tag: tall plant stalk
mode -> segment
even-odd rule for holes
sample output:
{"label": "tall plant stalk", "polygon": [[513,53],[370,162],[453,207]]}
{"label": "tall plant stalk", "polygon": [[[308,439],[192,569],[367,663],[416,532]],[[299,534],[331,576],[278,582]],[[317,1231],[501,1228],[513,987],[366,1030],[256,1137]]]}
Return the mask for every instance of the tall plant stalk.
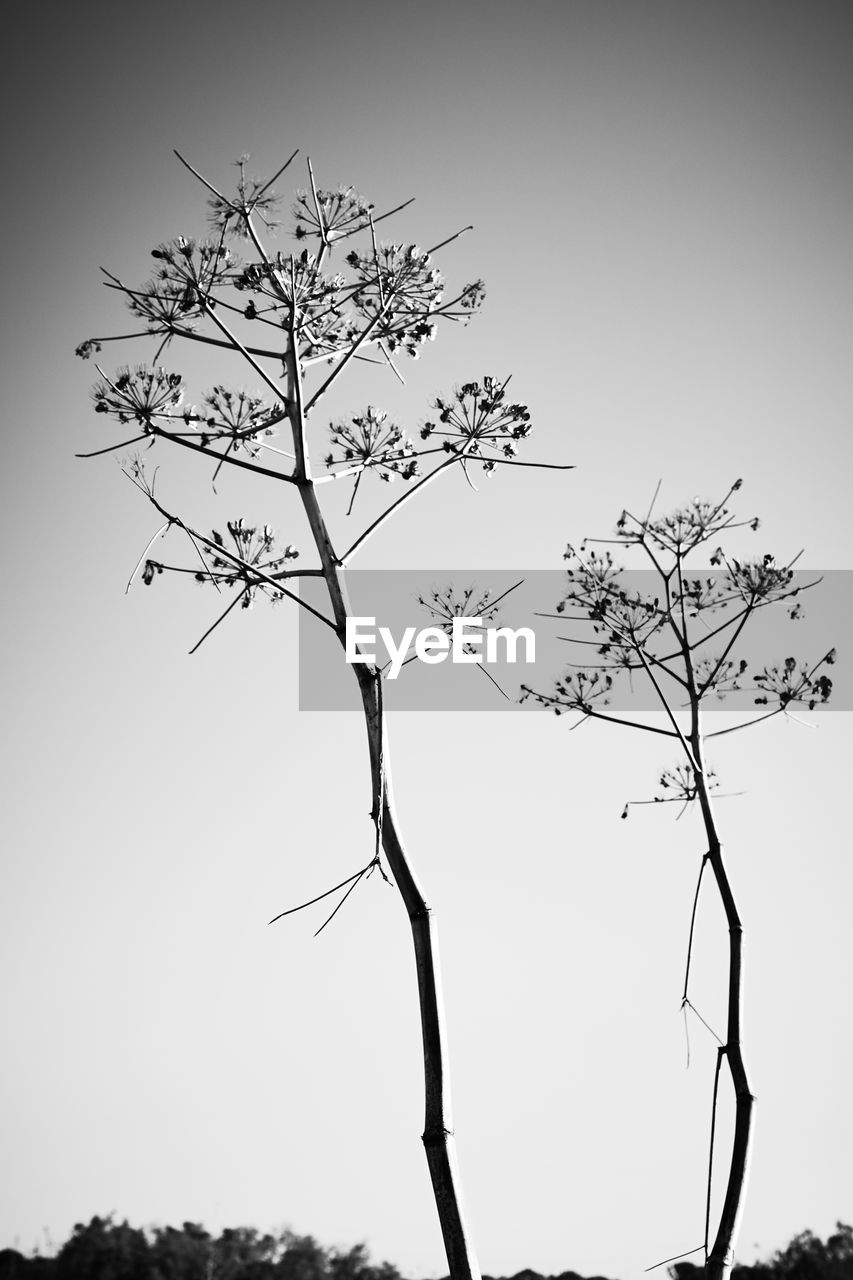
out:
{"label": "tall plant stalk", "polygon": [[[353,669],[361,694],[370,760],[373,800],[373,817],[382,848],[409,917],[416,965],[424,1068],[425,1117],[422,1135],[450,1273],[453,1280],[479,1280],[480,1272],[465,1210],[455,1152],[444,1005],[440,973],[437,921],[413,868],[400,835],[393,804],[383,694],[383,672],[354,663]],[[290,411],[300,495],[322,565],[339,642],[345,647],[347,617],[351,615],[343,580],[345,571],[334,552],[310,474],[304,417],[299,408],[302,402],[298,356],[291,336],[287,364]]]}
{"label": "tall plant stalk", "polygon": [[[445,301],[443,280],[431,255],[458,238],[458,231],[430,250],[377,240],[376,225],[411,202],[381,215],[351,188],[321,191],[308,161],[308,185],[293,205],[297,240],[316,242],[316,252],[271,253],[262,235],[273,226],[278,200],[271,185],[295,158],[296,152],[269,181],[250,178],[241,159],[236,194],[227,196],[179,156],[209,192],[211,238],[199,241],[179,237],[151,251],[158,265],[155,278],[135,289],[108,273],[107,286],[121,293],[146,331],[87,339],[77,350],[86,359],[109,342],[149,335],[157,345],[152,363],[105,374],[94,390],[95,409],[130,427],[134,435],[93,453],[169,443],[214,464],[213,481],[224,468],[237,467],[297,491],[318,564],[297,570],[294,546],[279,547],[270,527],[231,519],[226,534],[203,531],[164,504],[139,458],[126,471],[164,521],[137,564],[147,585],[164,572],[182,572],[233,597],[192,650],[208,640],[239,603],[245,609],[257,598],[289,598],[334,633],[344,650],[349,616],[345,568],[360,547],[433,480],[452,471],[520,465],[565,469],[559,464],[514,462],[519,443],[531,433],[528,409],[506,399],[507,380],[485,377],[434,401],[418,443],[373,407],[330,426],[330,448],[319,475],[312,468],[316,432],[308,417],[353,361],[369,361],[397,374],[394,354],[416,356],[443,321],[467,322],[483,303],[483,284],[476,280]],[[371,862],[311,903],[347,887],[329,921],[361,881],[387,861],[409,917],[415,956],[423,1048],[425,1113],[423,1140],[452,1280],[479,1280],[479,1271],[462,1200],[455,1153],[436,921],[401,838],[392,798],[381,668],[365,661],[352,665],[361,695],[370,760],[376,845]],[[259,396],[217,383],[199,406],[185,404],[183,379],[158,363],[174,341],[201,343],[209,353],[236,355],[264,386]],[[372,475],[409,484],[403,495],[369,519],[342,554],[336,550],[320,501],[319,486],[334,480],[352,480],[351,515],[363,478]],[[191,566],[165,563],[148,555],[156,539],[171,532],[183,536]],[[302,576],[324,579],[328,607],[314,605],[292,590]],[[366,247],[346,254],[347,274],[324,271],[326,260],[344,241],[360,236]],[[289,427],[293,451],[272,446],[268,440],[284,424]],[[239,263],[225,242],[237,237],[250,249],[251,261]]]}
{"label": "tall plant stalk", "polygon": [[[697,766],[694,772],[695,785],[707,842],[707,856],[725,913],[729,936],[729,962],[727,986],[726,1037],[720,1051],[726,1058],[735,1097],[735,1117],[729,1173],[717,1233],[709,1252],[706,1236],[706,1273],[710,1280],[720,1280],[728,1274],[734,1262],[734,1251],[745,1200],[752,1143],[755,1098],[752,1093],[742,1048],[741,1031],[743,996],[743,927],[723,857],[723,847],[719,837],[704,760],[704,742],[701,729],[699,698],[691,693],[691,745]],[[709,1178],[708,1196],[709,1202],[711,1186]]]}
{"label": "tall plant stalk", "polygon": [[[629,586],[611,551],[599,551],[585,542],[578,551],[569,546],[568,588],[555,616],[592,625],[592,640],[573,635],[563,638],[592,648],[592,661],[572,663],[551,694],[528,689],[524,693],[560,714],[571,710],[583,717],[668,737],[681,749],[680,763],[660,774],[661,793],[651,801],[629,802],[621,813],[626,819],[632,804],[677,802],[683,809],[698,802],[706,841],[692,910],[682,1008],[711,1030],[688,996],[695,921],[705,867],[710,866],[726,918],[729,940],[726,992],[726,1034],[717,1051],[705,1217],[705,1271],[710,1280],[723,1280],[731,1270],[746,1191],[752,1142],[755,1101],[743,1054],[743,925],[725,862],[712,797],[718,783],[705,759],[708,740],[752,726],[803,703],[811,709],[830,697],[831,682],[822,669],[835,660],[832,649],[811,667],[789,657],[777,665],[760,667],[734,655],[745,628],[759,609],[785,603],[793,617],[800,612],[799,593],[816,583],[796,581],[792,563],[779,566],[771,555],[748,561],[736,560],[717,547],[710,558],[711,572],[689,579],[685,561],[703,545],[743,525],[758,529],[758,520],[736,522],[726,506],[739,480],[720,503],[694,502],[661,519],[652,518],[653,503],[644,519],[623,511],[614,538],[590,540],[642,551],[651,570],[652,586],[644,591]],[[718,1078],[724,1057],[735,1096],[735,1113],[727,1182],[714,1241],[710,1229]],[[601,709],[612,704],[616,680],[627,673],[649,681],[666,724],[645,723]],[[720,698],[736,693],[751,694],[752,708],[762,708],[724,729],[708,733],[703,726],[703,708],[710,694]]]}

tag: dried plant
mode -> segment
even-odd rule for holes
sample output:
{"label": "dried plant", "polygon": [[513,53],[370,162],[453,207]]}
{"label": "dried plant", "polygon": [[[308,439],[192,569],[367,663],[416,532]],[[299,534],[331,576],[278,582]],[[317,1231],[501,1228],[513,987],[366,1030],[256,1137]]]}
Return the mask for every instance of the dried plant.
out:
{"label": "dried plant", "polygon": [[[696,552],[741,527],[758,530],[758,520],[736,521],[727,504],[742,483],[738,480],[720,503],[693,501],[664,518],[653,518],[654,501],[644,519],[623,511],[612,539],[595,540],[567,550],[567,589],[553,616],[582,624],[588,634],[563,637],[590,650],[590,661],[573,663],[549,693],[526,688],[524,694],[558,713],[578,713],[579,721],[600,720],[669,738],[681,753],[677,764],[659,774],[660,793],[651,800],[628,802],[621,815],[627,819],[632,803],[677,803],[680,816],[687,806],[699,805],[707,847],[702,855],[692,910],[682,998],[683,1014],[693,1013],[708,1027],[688,997],[695,914],[705,869],[710,866],[725,913],[729,934],[726,1033],[718,1043],[713,1112],[716,1117],[717,1081],[725,1058],[735,1094],[735,1121],[727,1184],[716,1234],[711,1240],[710,1221],[715,1122],[712,1129],[703,1244],[707,1276],[719,1280],[730,1271],[744,1198],[751,1145],[754,1100],[742,1048],[742,923],[727,870],[713,800],[717,779],[706,761],[706,742],[790,712],[796,704],[811,710],[830,699],[832,684],[826,670],[835,660],[834,649],[812,663],[789,658],[753,671],[738,651],[745,629],[760,610],[781,605],[793,618],[800,614],[799,594],[817,584],[796,579],[792,561],[780,566],[770,554],[746,561],[728,557],[720,545],[710,556],[710,573],[695,574]],[[636,676],[652,687],[664,724],[632,720],[612,710],[617,683]],[[754,708],[725,729],[707,732],[702,713],[710,697],[719,700],[735,692],[751,696]],[[633,588],[610,547],[641,554],[654,579],[651,591]]]}
{"label": "dried plant", "polygon": [[[290,599],[345,644],[348,604],[345,569],[365,542],[438,476],[475,463],[490,471],[495,463],[562,468],[561,464],[515,463],[516,446],[531,433],[527,407],[504,402],[507,380],[488,376],[435,403],[441,425],[428,423],[419,446],[374,406],[332,426],[325,473],[314,475],[315,433],[309,420],[337,380],[357,360],[398,371],[392,359],[397,352],[416,358],[443,322],[465,323],[481,308],[485,290],[479,279],[449,293],[433,255],[463,233],[457,231],[429,250],[401,242],[379,243],[375,227],[411,201],[380,215],[350,187],[319,189],[308,161],[309,185],[296,196],[294,234],[300,248],[289,252],[271,248],[266,240],[278,224],[275,184],[296,153],[269,180],[249,177],[242,156],[234,195],[224,194],[180,157],[209,193],[210,236],[205,240],[178,238],[154,248],[155,277],[136,289],[107,274],[107,286],[123,296],[134,316],[145,321],[144,331],[86,339],[76,350],[83,359],[99,353],[107,342],[152,337],[156,348],[151,364],[102,375],[94,391],[96,409],[137,432],[94,453],[108,453],[142,443],[148,449],[178,447],[213,465],[213,479],[226,465],[278,482],[294,499],[294,522],[300,507],[316,559],[313,566],[296,569],[294,546],[278,547],[270,526],[234,517],[227,522],[227,535],[202,531],[163,503],[140,459],[126,473],[163,520],[137,564],[147,585],[166,572],[182,573],[233,597],[194,647],[201,645],[237,606],[248,608],[256,598]],[[425,1072],[424,1142],[451,1275],[456,1280],[471,1280],[479,1274],[461,1199],[454,1149],[442,997],[438,975],[436,923],[402,840],[392,798],[380,667],[354,663],[366,722],[372,781],[373,857],[350,877],[312,899],[312,904],[345,889],[327,924],[360,883],[386,862],[408,911],[416,956]],[[322,485],[350,476],[355,489],[369,475],[408,482],[404,491],[340,550],[330,533],[320,499]],[[225,386],[219,374],[197,405],[187,403],[183,377],[159,366],[162,352],[178,343],[194,344],[212,356],[238,356],[260,391]],[[155,540],[171,532],[180,533],[191,563],[168,564],[149,555]],[[293,592],[291,579],[322,578],[326,588],[326,607],[316,607]],[[337,241],[363,238],[334,272],[329,267]],[[288,449],[269,443],[279,428],[289,434]],[[244,259],[239,261],[227,242],[238,239]]]}

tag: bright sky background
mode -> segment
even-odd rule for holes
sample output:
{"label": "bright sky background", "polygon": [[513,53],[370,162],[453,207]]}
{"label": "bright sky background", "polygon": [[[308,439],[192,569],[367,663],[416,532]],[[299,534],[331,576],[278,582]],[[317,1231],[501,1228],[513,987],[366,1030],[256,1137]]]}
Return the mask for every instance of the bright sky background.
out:
{"label": "bright sky background", "polygon": [[[296,713],[296,621],[282,609],[240,614],[191,659],[185,654],[214,616],[209,594],[167,581],[123,595],[128,574],[158,522],[109,457],[81,463],[72,454],[116,440],[87,397],[95,371],[72,356],[82,338],[131,328],[98,266],[141,283],[158,240],[204,230],[204,196],[171,155],[175,145],[217,181],[244,150],[263,174],[298,147],[312,156],[322,186],[353,183],[381,207],[417,195],[393,234],[425,245],[475,223],[438,261],[452,282],[486,278],[487,308],[469,330],[445,330],[400,386],[378,371],[352,379],[331,409],[379,403],[416,428],[431,396],[482,373],[513,374],[513,394],[529,403],[536,428],[524,456],[577,463],[569,474],[504,469],[475,495],[459,476],[430,490],[364,552],[363,567],[558,567],[566,541],[609,531],[623,504],[641,506],[663,476],[662,507],[745,480],[740,509],[764,520],[749,546],[819,568],[850,568],[850,356],[853,313],[851,11],[848,3],[477,0],[467,3],[91,3],[45,6],[8,0],[4,12],[4,528],[5,532],[3,961],[0,1243],[29,1249],[99,1212],[145,1223],[285,1224],[330,1244],[363,1240],[411,1277],[442,1276],[445,1265],[421,1145],[421,1068],[414,971],[407,921],[397,896],[374,876],[318,940],[309,912],[268,930],[268,917],[348,875],[371,856],[364,732],[356,715]],[[674,761],[651,738],[534,715],[395,716],[391,743],[400,821],[441,924],[459,1156],[482,1267],[489,1273],[580,1271],[633,1280],[651,1263],[701,1243],[713,1045],[694,1029],[689,1072],[678,1008],[689,908],[702,841],[696,820],[642,808],[620,823],[623,801],[651,794],[658,771]],[[719,806],[747,935],[746,1049],[759,1101],[755,1156],[739,1254],[744,1261],[851,1214],[849,712],[823,715],[818,731],[778,722],[726,740],[713,757],[727,789],[748,792]],[[253,515],[307,547],[305,527],[278,490],[223,478],[215,505],[206,474],[162,455],[161,492],[198,521]],[[722,1022],[723,920],[709,895],[699,927],[695,1001],[713,1024]],[[108,366],[152,357],[150,342],[104,350]],[[197,390],[241,372],[211,364]],[[848,662],[846,635],[826,635]]]}

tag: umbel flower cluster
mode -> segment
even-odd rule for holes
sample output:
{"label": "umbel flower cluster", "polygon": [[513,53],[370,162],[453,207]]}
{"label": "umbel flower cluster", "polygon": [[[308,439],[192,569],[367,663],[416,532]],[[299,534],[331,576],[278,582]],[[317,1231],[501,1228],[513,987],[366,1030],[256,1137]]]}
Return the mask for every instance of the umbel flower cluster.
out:
{"label": "umbel flower cluster", "polygon": [[482,460],[483,470],[490,473],[497,463],[486,452],[491,449],[509,460],[516,455],[519,441],[527,437],[532,429],[528,407],[518,403],[506,403],[506,381],[502,383],[492,376],[485,376],[481,383],[471,382],[462,385],[451,399],[436,398],[433,406],[438,412],[438,422],[427,421],[421,431],[421,439],[438,438],[446,451]]}
{"label": "umbel flower cluster", "polygon": [[413,444],[400,427],[387,421],[387,413],[368,406],[364,413],[331,427],[331,450],[324,461],[330,470],[342,467],[354,468],[360,471],[371,469],[384,481],[392,481],[397,474],[408,480],[418,473],[418,464]]}
{"label": "umbel flower cluster", "polygon": [[817,583],[798,580],[792,563],[779,565],[770,553],[750,560],[728,557],[719,544],[710,557],[711,572],[698,575],[685,562],[699,547],[733,528],[759,529],[757,519],[735,521],[726,503],[742,482],[736,481],[722,503],[695,500],[664,517],[639,519],[623,511],[612,539],[597,540],[643,551],[655,577],[652,591],[636,589],[608,546],[601,550],[587,543],[567,549],[567,589],[554,615],[589,627],[591,638],[575,632],[564,639],[591,649],[591,660],[571,664],[550,693],[526,689],[525,694],[560,714],[570,710],[585,718],[620,719],[598,709],[612,704],[615,678],[622,675],[643,680],[654,691],[672,726],[665,731],[685,742],[690,730],[679,728],[676,709],[684,704],[695,708],[710,694],[721,700],[731,693],[752,694],[752,705],[762,709],[759,719],[789,711],[797,703],[811,710],[831,697],[832,683],[825,669],[836,660],[833,648],[812,664],[791,657],[760,668],[735,651],[753,614],[769,606],[784,604],[790,617],[801,616],[800,594]]}
{"label": "umbel flower cluster", "polygon": [[94,386],[92,394],[96,413],[114,415],[120,424],[126,424],[135,421],[148,433],[154,430],[156,419],[171,418],[182,403],[184,394],[183,382],[179,374],[169,373],[161,367],[153,368],[139,365],[133,368],[126,367],[119,369],[113,380],[105,378]]}
{"label": "umbel flower cluster", "polygon": [[440,627],[446,634],[451,635],[454,619],[471,617],[482,620],[484,624],[492,624],[499,615],[502,596],[495,600],[491,589],[484,589],[478,595],[476,586],[470,586],[458,592],[451,586],[442,589],[434,588],[425,596],[418,595],[417,601],[429,614],[436,626]]}
{"label": "umbel flower cluster", "polygon": [[[531,433],[528,407],[506,401],[506,381],[489,375],[433,402],[437,418],[423,426],[420,442],[373,403],[361,412],[331,421],[324,473],[316,468],[316,407],[343,372],[360,360],[402,377],[393,361],[400,352],[416,359],[444,321],[466,324],[484,303],[485,288],[481,279],[449,291],[434,255],[471,228],[463,228],[431,248],[377,237],[378,225],[410,204],[410,200],[382,213],[353,187],[320,188],[308,161],[309,187],[298,191],[292,205],[294,249],[265,244],[281,225],[275,183],[295,157],[295,152],[271,179],[249,176],[246,155],[238,159],[236,189],[227,195],[178,157],[208,191],[209,235],[198,237],[178,235],[152,248],[153,273],[136,287],[107,272],[107,287],[119,293],[143,330],[88,338],[77,346],[77,355],[88,360],[114,341],[153,338],[156,350],[150,364],[124,365],[112,374],[97,366],[100,379],[93,389],[95,410],[134,432],[85,457],[141,445],[148,451],[166,441],[210,460],[212,481],[235,466],[304,489],[347,476],[353,484],[349,515],[364,477],[414,482],[363,529],[342,557],[328,545],[318,549],[324,568],[289,569],[294,548],[276,551],[268,525],[232,520],[225,535],[195,530],[161,506],[139,454],[124,465],[126,473],[166,521],[151,543],[171,530],[183,530],[191,547],[192,567],[166,564],[144,552],[136,568],[147,585],[168,569],[193,575],[202,583],[239,588],[216,627],[238,602],[247,608],[260,593],[276,600],[289,596],[330,626],[330,620],[284,584],[289,577],[326,574],[328,563],[344,564],[376,529],[432,477],[457,465],[467,477],[472,461],[492,472],[498,462],[512,465],[519,443]],[[199,355],[238,357],[258,385],[231,385],[219,380],[193,400],[181,374],[160,363],[165,350],[180,342],[195,344]],[[275,439],[284,426],[293,442]],[[241,257],[229,246],[239,239]]]}
{"label": "umbel flower cluster", "polygon": [[295,238],[302,239],[311,236],[319,236],[328,243],[354,235],[368,227],[374,206],[368,202],[351,187],[341,186],[335,192],[320,190],[316,192],[316,204],[307,190],[298,190],[292,210],[295,222]]}
{"label": "umbel flower cluster", "polygon": [[[376,226],[411,202],[377,216],[373,204],[351,187],[317,188],[310,165],[311,188],[299,191],[292,209],[298,251],[266,248],[259,237],[279,227],[274,181],[248,176],[245,156],[239,160],[236,193],[227,196],[196,174],[208,189],[211,233],[207,238],[177,236],[152,248],[154,276],[135,288],[108,274],[108,287],[118,291],[158,344],[152,364],[121,368],[113,377],[104,372],[93,392],[97,411],[138,427],[140,434],[112,449],[146,439],[149,446],[164,438],[208,454],[216,461],[215,479],[224,463],[246,466],[246,459],[262,460],[264,472],[290,479],[277,458],[294,456],[267,443],[281,422],[298,414],[304,425],[319,400],[352,360],[368,360],[393,369],[398,352],[417,359],[425,343],[433,341],[441,320],[465,324],[482,306],[486,287],[477,279],[450,295],[432,251],[409,242],[377,240]],[[421,428],[422,448],[375,406],[347,420],[332,423],[326,463],[331,475],[345,474],[354,478],[353,500],[364,475],[412,480],[421,474],[421,458],[444,451],[466,468],[473,460],[491,473],[498,462],[511,463],[532,426],[526,405],[506,401],[507,381],[489,375],[433,402],[434,414]],[[186,404],[183,378],[160,365],[161,352],[179,338],[240,354],[265,386],[255,390],[218,383],[196,404]],[[142,334],[89,338],[76,348],[82,359],[100,353],[105,343]],[[361,234],[365,243],[351,248],[331,267],[337,245]],[[300,397],[294,402],[281,386],[298,375]],[[246,254],[242,262],[226,243],[238,237]],[[332,370],[311,388],[310,380],[324,365]]]}
{"label": "umbel flower cluster", "polygon": [[[289,562],[298,558],[300,552],[292,545],[277,549],[275,535],[269,526],[254,527],[239,518],[226,524],[230,545],[216,528],[203,540],[207,550],[202,557],[203,568],[195,571],[193,575],[196,581],[202,584],[212,584],[220,591],[223,585],[229,588],[240,587],[239,602],[243,609],[250,608],[259,592],[276,601],[280,598],[277,582]],[[175,567],[148,557],[142,572],[142,581],[149,586],[156,576]]]}
{"label": "umbel flower cluster", "polygon": [[228,440],[230,449],[243,449],[252,456],[258,456],[262,439],[276,436],[277,425],[284,416],[283,411],[271,408],[260,396],[250,394],[244,389],[232,390],[223,385],[216,385],[204,396],[202,412],[187,411],[184,415],[185,423],[198,422],[202,440],[205,444],[217,440]]}

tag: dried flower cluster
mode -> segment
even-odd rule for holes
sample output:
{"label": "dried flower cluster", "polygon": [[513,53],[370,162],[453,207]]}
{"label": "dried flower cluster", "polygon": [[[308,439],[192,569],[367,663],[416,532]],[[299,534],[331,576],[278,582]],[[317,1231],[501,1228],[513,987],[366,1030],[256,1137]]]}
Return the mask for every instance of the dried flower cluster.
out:
{"label": "dried flower cluster", "polygon": [[181,377],[176,373],[169,373],[161,367],[153,368],[141,365],[119,369],[113,381],[105,377],[92,390],[95,412],[114,415],[121,424],[137,421],[148,433],[154,428],[154,418],[172,417],[183,401],[184,389]]}
{"label": "dried flower cluster", "polygon": [[532,426],[527,406],[517,403],[506,403],[506,381],[502,383],[494,377],[484,376],[482,383],[472,382],[462,385],[451,399],[436,398],[433,406],[438,412],[438,422],[427,421],[420,432],[423,440],[433,437],[440,439],[448,452],[461,453],[482,461],[483,469],[488,472],[494,470],[495,462],[485,451],[492,450],[511,460],[517,453],[518,441],[529,436]]}
{"label": "dried flower cluster", "polygon": [[298,190],[292,210],[295,222],[295,238],[300,239],[313,235],[327,243],[354,235],[368,227],[374,205],[370,204],[351,187],[342,187],[333,192],[322,190],[316,191],[316,204],[312,195],[307,190]]}
{"label": "dried flower cluster", "polygon": [[454,619],[471,617],[480,619],[485,623],[493,623],[500,612],[499,603],[493,600],[491,589],[486,589],[478,595],[476,586],[467,587],[458,595],[451,585],[442,590],[434,588],[427,596],[418,596],[417,601],[430,615],[433,620],[446,634],[451,635]]}
{"label": "dried flower cluster", "polygon": [[353,417],[347,421],[332,425],[330,429],[332,449],[325,459],[326,466],[333,470],[339,467],[356,468],[359,474],[372,469],[382,480],[390,482],[397,474],[408,481],[418,473],[418,464],[413,444],[398,425],[388,422],[386,413],[368,405],[364,413]]}
{"label": "dried flower cluster", "polygon": [[[596,714],[591,703],[609,692],[616,672],[645,672],[666,707],[673,696],[698,702],[711,693],[720,699],[733,692],[750,690],[745,682],[749,663],[732,652],[753,612],[792,599],[815,583],[799,583],[791,564],[779,565],[771,554],[748,560],[728,558],[719,545],[709,559],[714,573],[688,576],[685,560],[694,550],[725,530],[760,527],[756,519],[736,522],[726,503],[742,482],[735,482],[724,501],[716,504],[695,499],[666,517],[638,519],[624,511],[617,524],[615,541],[627,548],[633,545],[645,551],[655,572],[655,595],[629,587],[623,568],[615,563],[611,550],[568,546],[567,594],[556,605],[557,614],[591,625],[593,657],[557,682],[553,694],[525,690],[527,695],[559,712],[573,710],[586,717]],[[830,697],[832,682],[821,669],[835,660],[833,650],[812,667],[790,658],[753,676],[754,704],[782,713],[797,702],[811,709]],[[800,616],[800,602],[789,608],[789,616]],[[717,615],[712,625],[704,617]]]}

